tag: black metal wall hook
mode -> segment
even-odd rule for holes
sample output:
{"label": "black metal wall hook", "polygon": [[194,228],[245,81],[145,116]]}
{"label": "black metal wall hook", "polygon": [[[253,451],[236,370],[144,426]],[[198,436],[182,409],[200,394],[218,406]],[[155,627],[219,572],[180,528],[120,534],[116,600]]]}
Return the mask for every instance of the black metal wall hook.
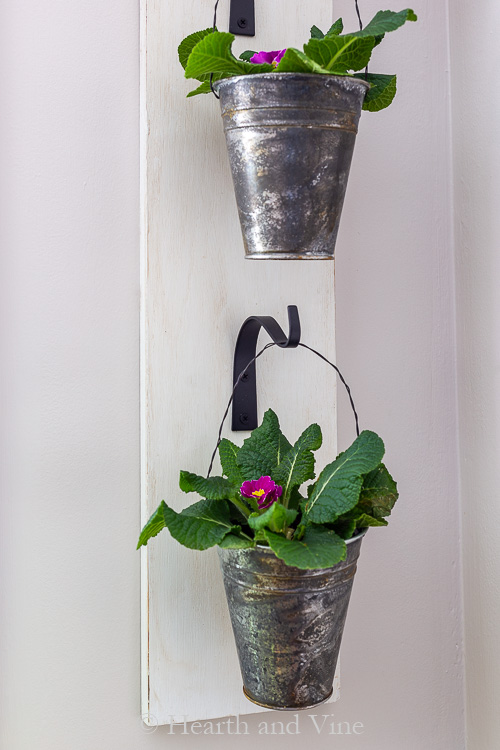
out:
{"label": "black metal wall hook", "polygon": [[234,392],[232,416],[232,431],[246,431],[255,429],[258,425],[257,410],[256,365],[255,361],[257,344],[260,329],[264,328],[275,344],[283,348],[295,348],[299,345],[301,333],[299,314],[297,306],[291,305],[287,307],[289,324],[289,333],[288,337],[274,318],[267,316],[253,316],[246,319],[241,328],[238,336],[235,349],[233,375],[233,388],[239,379],[238,387]]}
{"label": "black metal wall hook", "polygon": [[[358,417],[350,388],[338,367],[318,351],[300,341],[301,331],[297,306],[288,306],[289,334],[288,339],[275,319],[268,316],[257,317],[253,316],[247,319],[240,330],[235,349],[233,389],[219,427],[217,442],[212,454],[207,475],[210,477],[217,451],[222,439],[222,432],[232,404],[233,404],[232,431],[251,430],[257,428],[257,406],[255,361],[272,347],[291,348],[302,347],[312,352],[335,370],[346,390],[355,420],[356,435],[360,436]],[[256,353],[256,345],[261,326],[274,338]]]}

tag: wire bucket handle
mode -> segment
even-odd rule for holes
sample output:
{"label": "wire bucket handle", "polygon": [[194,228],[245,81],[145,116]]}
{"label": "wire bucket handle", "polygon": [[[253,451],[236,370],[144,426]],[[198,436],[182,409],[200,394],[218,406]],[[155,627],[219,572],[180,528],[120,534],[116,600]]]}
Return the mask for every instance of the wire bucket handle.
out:
{"label": "wire bucket handle", "polygon": [[[295,348],[299,346],[312,352],[335,370],[347,393],[355,422],[355,427],[357,438],[360,433],[358,416],[353,399],[350,388],[338,367],[318,351],[300,341],[300,323],[296,306],[289,306],[288,311],[290,330],[288,339],[274,319],[267,316],[263,317],[252,317],[247,319],[243,325],[238,338],[235,356],[234,386],[220,425],[216,445],[211,457],[207,478],[210,477],[216,454],[222,438],[222,432],[232,404],[234,400],[236,390],[241,383],[246,381],[246,377],[250,371],[255,377],[255,362],[266,351],[275,346],[283,348]],[[237,375],[238,361],[242,358],[238,356],[238,349],[245,326],[251,330],[254,352],[260,327],[264,327],[275,340],[267,344],[255,354]],[[235,421],[233,415],[233,431]],[[257,330],[254,324],[258,324]],[[239,427],[240,430],[245,428]]]}

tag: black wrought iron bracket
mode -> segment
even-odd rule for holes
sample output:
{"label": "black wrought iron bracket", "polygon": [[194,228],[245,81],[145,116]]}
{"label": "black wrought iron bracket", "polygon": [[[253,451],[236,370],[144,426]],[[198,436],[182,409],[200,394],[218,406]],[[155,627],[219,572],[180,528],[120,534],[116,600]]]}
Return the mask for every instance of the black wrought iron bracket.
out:
{"label": "black wrought iron bracket", "polygon": [[287,307],[289,324],[289,333],[288,338],[274,318],[267,316],[253,316],[246,319],[241,328],[237,339],[234,358],[233,381],[233,389],[240,374],[247,368],[234,392],[232,415],[232,431],[246,431],[255,429],[258,425],[257,412],[256,363],[251,361],[255,358],[260,329],[264,328],[275,344],[283,348],[296,348],[300,342],[301,331],[299,315],[297,306],[291,305]]}
{"label": "black wrought iron bracket", "polygon": [[230,9],[229,31],[234,34],[238,35],[255,36],[255,15],[254,0],[231,0]]}

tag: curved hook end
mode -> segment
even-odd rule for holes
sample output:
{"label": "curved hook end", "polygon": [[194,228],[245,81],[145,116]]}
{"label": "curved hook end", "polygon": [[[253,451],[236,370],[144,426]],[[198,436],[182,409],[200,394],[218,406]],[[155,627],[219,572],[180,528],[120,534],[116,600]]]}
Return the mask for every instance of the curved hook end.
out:
{"label": "curved hook end", "polygon": [[289,324],[289,333],[286,348],[296,348],[300,342],[301,332],[300,317],[299,319],[298,307],[295,305],[289,305],[287,308]]}

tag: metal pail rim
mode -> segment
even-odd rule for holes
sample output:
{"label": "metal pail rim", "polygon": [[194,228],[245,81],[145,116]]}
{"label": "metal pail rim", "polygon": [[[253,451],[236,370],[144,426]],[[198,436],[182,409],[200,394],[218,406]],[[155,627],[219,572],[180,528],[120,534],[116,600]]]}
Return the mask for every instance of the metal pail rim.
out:
{"label": "metal pail rim", "polygon": [[290,72],[264,72],[266,73],[243,74],[217,80],[213,82],[213,87],[218,94],[220,87],[239,79],[240,80],[258,81],[261,80],[278,80],[290,78],[295,78],[301,81],[305,79],[310,79],[316,81],[320,80],[329,81],[333,79],[355,82],[361,84],[368,90],[372,86],[365,80],[353,76],[333,74],[326,74]]}

